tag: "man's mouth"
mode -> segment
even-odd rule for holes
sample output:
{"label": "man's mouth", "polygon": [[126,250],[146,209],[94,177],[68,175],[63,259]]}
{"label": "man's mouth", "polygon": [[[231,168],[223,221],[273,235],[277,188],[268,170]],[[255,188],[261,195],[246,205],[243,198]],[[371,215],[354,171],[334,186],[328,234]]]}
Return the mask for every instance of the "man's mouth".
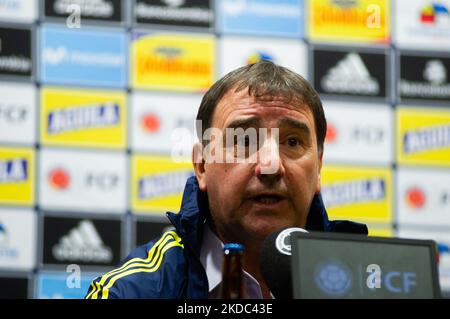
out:
{"label": "man's mouth", "polygon": [[267,205],[271,205],[276,204],[282,201],[284,198],[278,195],[258,195],[256,196],[251,198],[251,200],[261,204]]}

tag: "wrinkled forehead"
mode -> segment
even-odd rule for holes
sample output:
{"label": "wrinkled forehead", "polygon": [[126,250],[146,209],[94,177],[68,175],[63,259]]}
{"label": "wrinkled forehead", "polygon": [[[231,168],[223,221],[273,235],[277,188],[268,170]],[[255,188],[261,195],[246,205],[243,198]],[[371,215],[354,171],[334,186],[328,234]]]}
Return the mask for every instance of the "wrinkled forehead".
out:
{"label": "wrinkled forehead", "polygon": [[280,89],[276,90],[263,83],[259,85],[244,86],[240,84],[235,85],[224,94],[224,96],[228,95],[232,95],[241,98],[248,98],[256,102],[278,102],[286,104],[303,104],[303,96],[295,92],[291,89]]}
{"label": "wrinkled forehead", "polygon": [[260,115],[268,114],[268,116],[273,116],[278,113],[289,112],[293,114],[298,113],[313,115],[310,109],[305,103],[302,97],[297,96],[293,94],[288,95],[281,92],[272,92],[271,94],[259,95],[258,92],[252,91],[247,88],[238,90],[235,88],[229,89],[218,102],[214,111],[212,119],[212,123],[216,123],[224,121],[229,117],[235,114],[245,115],[246,113],[250,114],[255,112],[258,108]]}

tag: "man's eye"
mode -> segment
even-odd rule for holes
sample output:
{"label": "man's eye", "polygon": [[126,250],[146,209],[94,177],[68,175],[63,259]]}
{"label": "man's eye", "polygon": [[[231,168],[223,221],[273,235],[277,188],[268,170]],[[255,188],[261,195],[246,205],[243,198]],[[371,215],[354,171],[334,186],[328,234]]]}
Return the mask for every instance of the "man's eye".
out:
{"label": "man's eye", "polygon": [[234,144],[238,144],[239,146],[243,146],[248,147],[250,144],[250,138],[247,136],[238,138],[235,140],[237,142]]}
{"label": "man's eye", "polygon": [[299,139],[294,137],[291,137],[287,139],[287,142],[288,146],[292,147],[296,147],[300,145],[301,144]]}

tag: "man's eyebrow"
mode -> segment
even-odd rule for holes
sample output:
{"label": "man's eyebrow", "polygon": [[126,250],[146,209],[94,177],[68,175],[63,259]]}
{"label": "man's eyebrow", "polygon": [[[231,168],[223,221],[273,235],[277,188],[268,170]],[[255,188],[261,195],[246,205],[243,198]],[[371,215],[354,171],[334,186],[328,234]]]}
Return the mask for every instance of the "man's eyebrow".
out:
{"label": "man's eyebrow", "polygon": [[246,118],[233,120],[233,121],[226,126],[226,128],[244,128],[255,127],[259,127],[260,121],[261,120],[257,117],[249,117],[251,118]]}
{"label": "man's eyebrow", "polygon": [[302,122],[289,118],[283,118],[278,121],[278,127],[282,128],[280,127],[286,126],[294,128],[303,132],[303,133],[310,134],[311,134],[310,129],[304,122]]}

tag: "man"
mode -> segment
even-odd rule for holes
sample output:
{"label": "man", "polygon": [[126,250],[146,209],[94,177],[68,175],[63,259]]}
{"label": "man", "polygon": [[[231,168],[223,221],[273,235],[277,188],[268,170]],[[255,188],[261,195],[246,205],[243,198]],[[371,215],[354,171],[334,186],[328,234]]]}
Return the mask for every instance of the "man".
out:
{"label": "man", "polygon": [[326,131],[326,121],[319,96],[309,83],[296,73],[266,61],[240,68],[228,74],[213,85],[204,96],[197,115],[202,127],[197,130],[201,143],[194,145],[193,160],[195,175],[187,181],[179,214],[166,213],[175,230],[164,233],[160,238],[134,250],[121,267],[93,281],[86,298],[220,298],[222,243],[237,242],[245,246],[244,262],[246,295],[251,298],[271,298],[271,294],[259,270],[259,255],[262,242],[271,233],[284,227],[298,227],[316,231],[347,232],[367,234],[367,226],[346,221],[329,221],[320,194],[320,177],[323,155],[323,147]]}

